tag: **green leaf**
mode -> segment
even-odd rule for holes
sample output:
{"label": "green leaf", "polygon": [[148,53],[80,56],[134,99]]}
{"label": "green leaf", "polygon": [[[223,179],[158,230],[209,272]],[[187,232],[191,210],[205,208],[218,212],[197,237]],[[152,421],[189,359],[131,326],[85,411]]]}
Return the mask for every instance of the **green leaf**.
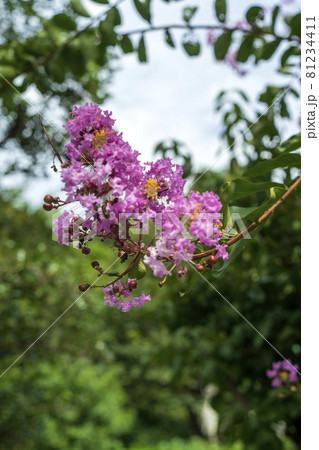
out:
{"label": "green leaf", "polygon": [[108,272],[104,272],[103,274],[111,277],[116,277],[120,276],[120,273],[116,271],[112,271]]}
{"label": "green leaf", "polygon": [[119,43],[123,51],[123,53],[127,54],[128,53],[132,53],[134,50],[134,48],[131,40],[129,36],[127,35],[123,35],[123,36]]}
{"label": "green leaf", "polygon": [[301,135],[300,133],[290,137],[290,138],[279,145],[278,150],[283,153],[284,152],[286,153],[291,152],[300,148],[301,146]]}
{"label": "green leaf", "polygon": [[264,10],[262,7],[258,6],[254,6],[250,8],[249,8],[246,14],[246,18],[249,23],[255,25],[258,20],[263,20],[264,16]]}
{"label": "green leaf", "polygon": [[214,49],[215,55],[217,60],[223,60],[225,57],[230,46],[232,39],[232,31],[228,31],[219,36],[214,45]]}
{"label": "green leaf", "polygon": [[85,17],[90,17],[90,15],[83,6],[80,0],[70,0],[70,5],[74,12],[79,15]]}
{"label": "green leaf", "polygon": [[277,49],[281,42],[281,39],[276,39],[272,41],[265,44],[262,50],[262,52],[259,59],[269,60],[273,55]]}
{"label": "green leaf", "polygon": [[246,62],[250,56],[254,53],[254,38],[252,35],[248,35],[243,38],[243,39],[238,51],[237,54],[236,58],[238,62]]}
{"label": "green leaf", "polygon": [[100,22],[99,27],[101,35],[102,41],[105,45],[110,46],[115,46],[117,43],[117,35],[114,30],[108,19],[107,18]]}
{"label": "green leaf", "polygon": [[192,19],[198,8],[196,7],[185,7],[183,10],[183,18],[186,23],[189,23],[191,19]]}
{"label": "green leaf", "polygon": [[299,13],[293,17],[292,18],[289,25],[291,28],[291,35],[293,35],[300,38],[301,36],[301,14]]}
{"label": "green leaf", "polygon": [[120,25],[121,25],[121,16],[119,10],[115,7],[113,7],[108,11],[107,16],[108,20],[113,27]]}
{"label": "green leaf", "polygon": [[276,96],[281,93],[284,89],[281,87],[274,86],[268,85],[265,91],[260,95],[259,100],[261,102],[265,103],[269,106],[271,106],[272,105],[274,101]]}
{"label": "green leaf", "polygon": [[134,0],[134,3],[137,10],[141,17],[148,22],[151,23],[150,3],[150,0],[143,0],[145,1],[138,0]]}
{"label": "green leaf", "polygon": [[297,47],[294,46],[289,48],[282,54],[281,61],[281,65],[284,66],[287,62],[287,61],[290,57],[291,56],[300,56],[301,52],[301,49]]}
{"label": "green leaf", "polygon": [[142,35],[139,41],[138,47],[137,52],[138,50],[138,58],[141,63],[147,62],[147,58],[145,45],[144,36]]}
{"label": "green leaf", "polygon": [[168,28],[167,30],[166,28],[165,33],[165,39],[167,44],[173,48],[175,47],[175,43],[174,42],[171,34]]}
{"label": "green leaf", "polygon": [[105,19],[101,21],[99,26],[102,37],[103,43],[108,46],[115,46],[117,43],[117,34],[114,30],[114,27],[121,24],[121,17],[119,12],[117,8],[113,7],[107,13]]}
{"label": "green leaf", "polygon": [[229,255],[228,259],[225,260],[221,268],[217,270],[213,270],[212,272],[213,276],[218,278],[219,277],[224,273],[229,266],[241,252],[246,244],[246,240],[244,239],[240,239],[234,246],[231,251]]}
{"label": "green leaf", "polygon": [[270,181],[253,183],[249,181],[242,178],[239,178],[232,181],[235,183],[235,189],[231,201],[235,201],[239,199],[250,195],[255,193],[260,192],[266,191],[273,187],[283,187],[283,185],[279,183],[275,183]]}
{"label": "green leaf", "polygon": [[224,204],[222,210],[222,215],[223,219],[222,220],[223,228],[231,229],[233,224],[231,217],[230,209],[228,204]]}
{"label": "green leaf", "polygon": [[301,158],[300,154],[284,153],[272,159],[262,161],[246,171],[244,174],[245,177],[256,177],[261,175],[265,173],[268,173],[277,168],[294,167],[300,167],[301,163]]}
{"label": "green leaf", "polygon": [[192,57],[197,56],[200,54],[200,42],[195,38],[194,34],[189,34],[187,33],[183,38],[183,47],[185,51],[188,55]]}
{"label": "green leaf", "polygon": [[226,0],[215,0],[215,11],[217,19],[221,22],[224,23],[226,19]]}
{"label": "green leaf", "polygon": [[199,272],[194,268],[194,272],[191,277],[185,289],[184,290],[180,290],[179,293],[180,297],[183,297],[189,294],[194,286],[195,286],[200,276]]}
{"label": "green leaf", "polygon": [[256,221],[259,217],[263,215],[263,213],[267,211],[275,202],[281,198],[283,194],[287,191],[287,188],[283,187],[272,187],[269,191],[269,197],[258,207],[252,212],[246,216],[247,220],[252,222]]}
{"label": "green leaf", "polygon": [[274,33],[275,29],[276,21],[278,16],[279,10],[280,12],[280,8],[281,7],[277,6],[273,9],[272,16],[272,22],[271,29]]}
{"label": "green leaf", "polygon": [[[4,65],[0,65],[0,73],[6,78],[11,78],[16,76],[17,74],[17,70],[15,66]],[[0,76],[0,84],[2,84],[4,80]]]}
{"label": "green leaf", "polygon": [[132,278],[134,278],[138,280],[142,279],[145,276],[146,272],[146,267],[143,261],[144,260],[139,259],[138,263],[135,265],[129,273],[129,277]]}
{"label": "green leaf", "polygon": [[73,19],[66,14],[62,13],[54,16],[52,20],[59,28],[69,31],[73,31],[76,30],[76,24]]}
{"label": "green leaf", "polygon": [[249,101],[249,99],[245,92],[239,89],[236,89],[236,91],[242,98],[244,100],[247,102]]}
{"label": "green leaf", "polygon": [[256,207],[255,206],[251,207],[244,207],[234,206],[230,206],[230,213],[233,214],[239,214],[242,219],[243,219],[247,216],[254,211],[255,211]]}
{"label": "green leaf", "polygon": [[108,4],[109,2],[109,0],[92,0],[93,2],[101,4]]}
{"label": "green leaf", "polygon": [[222,204],[229,203],[229,202],[231,199],[234,192],[236,186],[235,182],[231,181],[226,181],[228,182],[225,182],[221,189],[220,196],[220,197]]}

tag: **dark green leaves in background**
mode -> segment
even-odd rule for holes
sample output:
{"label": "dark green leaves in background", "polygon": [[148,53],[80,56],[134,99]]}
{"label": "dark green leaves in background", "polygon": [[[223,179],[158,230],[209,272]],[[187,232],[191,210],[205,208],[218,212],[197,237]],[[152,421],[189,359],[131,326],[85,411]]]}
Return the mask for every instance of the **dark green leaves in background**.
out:
{"label": "dark green leaves in background", "polygon": [[215,11],[217,19],[222,23],[224,23],[226,20],[226,0],[215,0]]}
{"label": "dark green leaves in background", "polygon": [[[28,1],[8,0],[3,7],[3,19],[2,41],[0,45],[0,72],[24,94],[32,87],[39,96],[39,105],[35,105],[44,117],[51,108],[50,104],[59,101],[65,118],[74,104],[89,101],[101,103],[108,97],[108,83],[111,79],[113,63],[118,57],[120,51],[124,56],[135,52],[139,62],[144,63],[151,61],[152,55],[148,53],[146,35],[152,35],[152,2],[148,0],[133,0],[132,4],[143,24],[138,32],[130,34],[119,30],[122,20],[122,4],[117,7],[106,0],[96,0],[104,9],[94,20],[86,4],[80,0],[72,0],[61,5],[45,0]],[[300,34],[300,13],[289,16],[283,15],[283,7],[275,6],[270,12],[258,5],[248,8],[244,15],[252,29],[230,29],[227,20],[227,0],[217,0],[212,2],[211,22],[218,27],[212,53],[218,61],[222,61],[230,54],[234,64],[238,64],[238,73],[245,72],[241,67],[248,62],[256,64],[271,60],[276,54],[280,56],[279,72],[290,76],[297,73],[300,50],[298,42]],[[41,141],[42,133],[34,110],[30,109],[2,78],[0,84],[0,112],[3,118],[0,134],[1,151],[9,153],[13,159],[1,168],[2,174],[21,172],[26,174],[35,172],[39,164],[43,165],[43,152],[50,147]],[[166,44],[172,48],[180,47],[189,58],[199,56],[206,47],[206,30],[196,30],[196,20],[201,6],[190,3],[181,5],[181,26],[186,29],[180,40],[175,37],[176,30],[170,27],[169,21],[161,29]],[[235,143],[233,127],[229,124],[225,129],[228,145]],[[289,110],[284,99],[280,104],[281,117],[289,117]],[[238,125],[245,119],[236,105],[235,112]],[[56,135],[56,146],[62,145],[62,135]],[[50,18],[40,14],[49,8],[52,14]],[[285,35],[277,35],[278,30],[283,30],[283,23],[287,31]],[[272,126],[271,139],[277,132]],[[256,126],[252,131],[259,133]],[[265,123],[259,123],[265,130]],[[18,152],[20,156],[13,157]],[[39,21],[32,21],[36,17]]]}

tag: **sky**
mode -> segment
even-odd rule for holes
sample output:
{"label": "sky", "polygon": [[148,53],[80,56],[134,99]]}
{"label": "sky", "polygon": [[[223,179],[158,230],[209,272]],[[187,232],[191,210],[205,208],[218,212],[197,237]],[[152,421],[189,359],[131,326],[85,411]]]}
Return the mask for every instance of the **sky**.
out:
{"label": "sky", "polygon": [[[213,109],[214,99],[221,90],[243,89],[254,102],[258,94],[271,78],[272,83],[281,85],[288,82],[287,77],[275,73],[276,62],[265,62],[256,67],[249,67],[247,76],[241,77],[223,62],[216,62],[212,56],[213,49],[207,42],[207,31],[199,32],[202,48],[200,57],[189,58],[181,47],[180,42],[184,31],[175,31],[174,36],[178,48],[172,49],[166,45],[163,38],[163,32],[151,32],[146,35],[147,51],[150,60],[145,64],[139,63],[135,54],[122,55],[116,63],[117,70],[109,87],[111,97],[101,106],[113,112],[117,127],[132,147],[140,152],[142,161],[148,161],[154,158],[153,151],[156,144],[160,141],[172,138],[185,143],[187,149],[191,152],[194,164],[197,169],[210,167],[214,170],[220,170],[228,164],[230,154],[225,143],[220,139],[221,125],[220,117]],[[154,25],[181,23],[182,8],[186,6],[199,6],[198,12],[194,18],[194,24],[216,24],[213,8],[213,1],[209,0],[166,3],[162,0],[153,0],[153,19]],[[61,185],[58,174],[53,173],[48,179],[39,178],[28,181],[23,194],[25,200],[33,206],[41,206],[44,194],[61,195]],[[120,29],[126,31],[148,27],[147,23],[140,19],[132,5],[133,1],[125,0],[120,6],[123,22]],[[242,19],[249,5],[256,3],[250,0],[228,0],[229,23],[233,24]],[[82,1],[93,16],[98,15],[105,10],[105,6],[99,5],[89,0]],[[268,0],[258,3],[268,8],[279,2]],[[296,5],[282,2],[286,10],[294,11]],[[224,151],[224,156],[218,160],[218,154],[220,150]],[[288,135],[292,134],[291,128]]]}

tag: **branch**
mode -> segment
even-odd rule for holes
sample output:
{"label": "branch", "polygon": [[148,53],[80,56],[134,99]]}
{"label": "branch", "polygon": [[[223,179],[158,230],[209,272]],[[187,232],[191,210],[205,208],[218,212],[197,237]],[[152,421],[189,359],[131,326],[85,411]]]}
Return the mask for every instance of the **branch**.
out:
{"label": "branch", "polygon": [[54,151],[54,152],[58,159],[61,164],[62,165],[63,165],[63,161],[58,151],[54,145],[52,140],[49,135],[46,129],[41,120],[41,118],[39,115],[39,119],[40,123],[42,126],[48,140]]}
{"label": "branch", "polygon": [[139,260],[142,255],[142,253],[138,253],[134,259],[130,264],[127,269],[114,280],[105,285],[93,285],[90,287],[99,288],[104,288],[116,283],[118,281],[122,279],[125,275],[129,273],[132,268],[137,264]]}
{"label": "branch", "polygon": [[185,24],[170,24],[172,25],[151,26],[146,28],[142,28],[121,33],[118,33],[118,36],[141,34],[154,31],[163,31],[169,29],[186,29],[190,31],[203,29],[206,30],[212,30],[227,31],[232,32],[239,31],[251,34],[264,35],[270,35],[278,39],[285,40],[293,42],[301,42],[298,38],[294,36],[280,36],[273,32],[257,28],[246,29],[237,27],[233,28],[221,25],[207,25],[201,24],[197,25]]}
{"label": "branch", "polygon": [[[273,205],[261,216],[259,217],[257,221],[250,224],[246,229],[239,233],[235,236],[227,241],[226,244],[228,246],[232,245],[238,241],[245,236],[245,235],[253,230],[270,217],[273,213],[282,203],[298,186],[301,182],[301,177],[299,177],[289,188],[285,194]],[[211,249],[194,255],[192,259],[200,259],[211,255],[215,253],[215,249]]]}

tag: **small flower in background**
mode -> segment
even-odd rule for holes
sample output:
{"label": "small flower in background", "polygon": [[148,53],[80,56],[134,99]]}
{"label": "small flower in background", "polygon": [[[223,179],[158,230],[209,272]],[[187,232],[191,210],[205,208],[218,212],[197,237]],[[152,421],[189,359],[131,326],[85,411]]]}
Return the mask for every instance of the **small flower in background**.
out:
{"label": "small flower in background", "polygon": [[247,73],[247,71],[241,69],[237,60],[237,53],[233,51],[228,51],[225,57],[223,62],[230,66],[233,69],[241,76],[245,76]]}
{"label": "small flower in background", "polygon": [[252,28],[250,24],[245,20],[240,20],[242,21],[237,21],[234,26],[234,29],[237,29],[247,31],[251,31]]}
{"label": "small flower in background", "polygon": [[285,361],[274,362],[272,365],[272,369],[266,370],[266,374],[268,378],[272,379],[271,386],[275,388],[281,386],[282,384],[291,385],[297,383],[299,379],[298,374],[299,366],[296,364],[292,364],[290,360],[283,360]]}
{"label": "small flower in background", "polygon": [[216,34],[214,29],[209,29],[207,35],[207,43],[209,46],[213,46],[215,44],[216,40]]}

